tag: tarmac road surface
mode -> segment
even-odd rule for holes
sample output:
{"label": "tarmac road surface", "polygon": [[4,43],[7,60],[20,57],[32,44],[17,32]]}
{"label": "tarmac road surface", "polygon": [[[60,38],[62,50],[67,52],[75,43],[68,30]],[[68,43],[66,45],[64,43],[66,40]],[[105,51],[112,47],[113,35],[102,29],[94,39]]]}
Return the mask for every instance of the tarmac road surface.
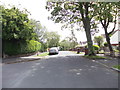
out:
{"label": "tarmac road surface", "polygon": [[61,52],[57,55],[51,55],[43,59],[35,61],[18,63],[10,64],[4,64],[2,67],[2,87],[5,88],[118,88],[118,73],[97,63],[91,60],[84,58],[79,55],[69,51],[59,51]]}

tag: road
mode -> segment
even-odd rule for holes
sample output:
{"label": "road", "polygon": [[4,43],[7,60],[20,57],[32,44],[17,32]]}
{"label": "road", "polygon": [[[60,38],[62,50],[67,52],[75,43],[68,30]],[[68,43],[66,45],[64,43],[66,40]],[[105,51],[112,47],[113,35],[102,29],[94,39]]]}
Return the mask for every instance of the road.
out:
{"label": "road", "polygon": [[3,88],[118,88],[118,73],[99,64],[91,60],[86,59],[72,52],[66,51],[62,51],[57,55],[53,55],[49,56],[44,59],[39,60],[35,61],[18,63],[12,64],[6,64],[2,66],[3,71],[2,76],[3,74],[3,82],[2,84]]}

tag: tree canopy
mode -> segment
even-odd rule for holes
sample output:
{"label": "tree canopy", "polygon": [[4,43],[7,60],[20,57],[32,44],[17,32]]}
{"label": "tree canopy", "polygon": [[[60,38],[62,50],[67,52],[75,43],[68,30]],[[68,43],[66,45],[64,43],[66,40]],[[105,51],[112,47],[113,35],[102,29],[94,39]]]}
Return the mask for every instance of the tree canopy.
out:
{"label": "tree canopy", "polygon": [[3,40],[30,40],[34,38],[35,40],[35,36],[37,38],[36,32],[35,34],[33,27],[34,28],[33,24],[32,26],[31,23],[31,22],[28,17],[28,12],[25,10],[22,11],[15,7],[10,8],[10,9],[3,7],[2,8],[2,36]]}
{"label": "tree canopy", "polygon": [[[113,49],[111,45],[110,38],[110,36],[114,31],[116,27],[117,22],[118,10],[120,7],[120,2],[99,2],[97,3],[99,8],[96,8],[97,12],[97,16],[96,20],[98,20],[101,24],[103,27],[105,32],[106,40],[107,41],[111,56],[112,54],[113,56]],[[108,28],[111,22],[112,23],[115,25],[113,26],[111,31],[110,32]]]}
{"label": "tree canopy", "polygon": [[93,43],[91,37],[91,31],[93,28],[97,28],[95,22],[96,21],[92,18],[96,15],[96,10],[93,9],[98,6],[96,5],[98,4],[96,4],[92,2],[74,2],[67,1],[63,2],[47,2],[46,10],[47,9],[51,12],[51,16],[52,17],[48,18],[56,22],[57,23],[64,23],[66,24],[62,27],[68,28],[66,27],[70,25],[72,27],[74,27],[74,23],[75,24],[81,25],[82,24],[84,29],[86,33],[87,40],[89,51],[89,55],[95,55],[93,48]]}
{"label": "tree canopy", "polygon": [[[92,32],[98,30],[96,29],[97,27],[96,18],[97,16],[97,20],[101,22],[102,25],[105,30],[106,40],[108,42],[110,51],[112,51],[112,48],[111,48],[109,35],[114,31],[116,24],[117,12],[117,8],[119,8],[120,3],[118,2],[73,2],[69,1],[61,2],[56,2],[48,1],[47,4],[46,9],[51,12],[51,16],[48,18],[58,23],[65,23],[65,25],[63,25],[63,29],[64,28],[70,27],[68,26],[74,27],[74,24],[78,24],[80,27],[81,29],[81,23],[84,29],[86,34],[87,42],[89,50],[89,55],[94,55],[94,52],[92,44],[93,44],[91,36]],[[111,32],[108,32],[107,29],[110,22],[114,23],[114,26]]]}

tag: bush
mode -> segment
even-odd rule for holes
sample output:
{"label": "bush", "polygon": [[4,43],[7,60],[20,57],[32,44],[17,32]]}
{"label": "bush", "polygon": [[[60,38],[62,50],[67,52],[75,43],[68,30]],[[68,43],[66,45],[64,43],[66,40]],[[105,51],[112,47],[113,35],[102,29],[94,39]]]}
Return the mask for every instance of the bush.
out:
{"label": "bush", "polygon": [[27,42],[27,48],[28,52],[32,52],[39,51],[41,48],[41,43],[40,43],[37,41],[31,40]]}
{"label": "bush", "polygon": [[101,48],[97,45],[93,45],[94,50],[99,50]]}
{"label": "bush", "polygon": [[106,43],[105,41],[104,46],[107,47],[108,45],[107,41]]}
{"label": "bush", "polygon": [[5,54],[12,55],[22,54],[31,53],[37,51],[39,51],[41,48],[41,43],[37,42],[39,41],[29,40],[31,41],[15,41],[17,42],[13,41],[5,41],[3,46],[3,50]]}

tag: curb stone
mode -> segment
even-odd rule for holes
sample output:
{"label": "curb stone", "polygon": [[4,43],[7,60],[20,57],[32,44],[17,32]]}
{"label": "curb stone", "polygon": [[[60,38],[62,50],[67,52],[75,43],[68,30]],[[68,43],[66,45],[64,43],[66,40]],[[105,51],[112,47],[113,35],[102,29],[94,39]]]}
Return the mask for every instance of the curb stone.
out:
{"label": "curb stone", "polygon": [[120,70],[115,68],[111,67],[111,69],[115,70],[119,72],[120,72]]}
{"label": "curb stone", "polygon": [[100,64],[106,67],[116,71],[120,72],[120,70],[109,66],[100,62],[96,61],[96,63]]}

